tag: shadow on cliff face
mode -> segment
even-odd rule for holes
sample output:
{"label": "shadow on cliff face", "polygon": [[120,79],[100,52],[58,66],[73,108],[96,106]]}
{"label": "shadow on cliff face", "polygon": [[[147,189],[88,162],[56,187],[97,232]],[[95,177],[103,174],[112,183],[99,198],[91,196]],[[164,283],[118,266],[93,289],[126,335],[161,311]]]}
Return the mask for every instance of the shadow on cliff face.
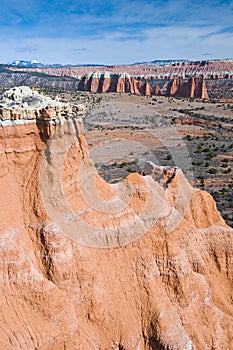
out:
{"label": "shadow on cliff face", "polygon": [[49,139],[52,133],[52,125],[50,124],[46,121],[36,119],[36,124],[39,131],[39,135],[41,139],[42,142],[46,143]]}
{"label": "shadow on cliff face", "polygon": [[157,336],[151,336],[149,339],[149,346],[151,350],[165,350],[165,347],[161,345],[161,344],[157,338],[155,337]]}
{"label": "shadow on cliff face", "polygon": [[159,338],[157,327],[151,322],[146,331],[147,334],[146,335],[143,331],[144,344],[147,349],[147,346],[149,350],[166,350],[167,348],[161,342]]}

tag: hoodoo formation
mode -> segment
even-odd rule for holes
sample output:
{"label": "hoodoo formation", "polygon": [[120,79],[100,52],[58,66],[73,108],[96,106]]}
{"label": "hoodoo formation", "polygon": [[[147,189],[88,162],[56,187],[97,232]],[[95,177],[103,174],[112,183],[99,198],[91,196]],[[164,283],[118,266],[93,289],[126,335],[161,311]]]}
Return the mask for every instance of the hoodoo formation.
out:
{"label": "hoodoo formation", "polygon": [[206,192],[192,187],[180,169],[175,167],[160,167],[148,162],[144,168],[144,175],[131,174],[121,183],[110,185],[99,176],[89,155],[83,129],[82,119],[85,115],[85,107],[77,104],[65,104],[43,96],[25,87],[18,87],[6,92],[0,102],[1,136],[0,172],[1,200],[0,250],[1,254],[0,277],[0,302],[1,306],[0,329],[0,349],[8,350],[25,349],[56,350],[69,349],[101,350],[108,349],[144,350],[163,349],[179,350],[206,349],[232,349],[233,316],[232,295],[233,260],[232,239],[233,230],[227,226],[217,210],[213,198]]}

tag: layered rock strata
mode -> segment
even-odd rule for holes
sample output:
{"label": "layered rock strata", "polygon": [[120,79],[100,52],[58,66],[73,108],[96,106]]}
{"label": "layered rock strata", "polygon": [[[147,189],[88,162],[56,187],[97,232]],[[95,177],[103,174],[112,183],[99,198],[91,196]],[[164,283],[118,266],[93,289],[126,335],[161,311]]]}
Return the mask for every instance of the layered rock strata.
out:
{"label": "layered rock strata", "polygon": [[[153,95],[157,96],[161,95],[161,91],[160,87],[156,84],[153,89],[148,81],[144,81],[138,80],[131,76],[127,73],[115,74],[107,71],[103,72],[97,71],[88,74],[82,77],[78,86],[78,90],[82,91],[86,91],[102,93],[111,92],[124,93],[128,93],[140,95],[145,96],[149,96]],[[204,98],[208,99],[208,95],[205,83],[205,80],[201,77],[193,77],[186,80],[180,77],[174,79],[168,83],[165,95],[171,97]]]}
{"label": "layered rock strata", "polygon": [[[0,348],[8,350],[27,349],[54,350],[69,349],[101,350],[110,349],[144,350],[155,349],[189,350],[194,349],[232,349],[232,340],[233,322],[232,292],[233,262],[232,238],[233,230],[226,225],[216,208],[213,198],[204,191],[193,189],[179,168],[171,167],[159,167],[150,162],[145,165],[144,176],[131,173],[123,183],[109,185],[99,177],[89,156],[81,118],[85,113],[84,107],[62,104],[58,101],[47,100],[42,96],[23,88],[19,88],[5,94],[1,105],[0,148],[0,210],[0,302],[1,306],[0,323]],[[9,119],[2,119],[4,109],[8,111]],[[28,103],[28,96],[30,101],[35,97],[39,104]],[[45,120],[43,110],[50,111]],[[33,112],[36,119],[28,118]],[[16,108],[19,118],[15,118]],[[64,112],[69,109],[69,116]]]}
{"label": "layered rock strata", "polygon": [[[233,75],[233,60],[205,60],[203,61],[166,62],[168,64],[158,64],[154,63],[128,65],[98,66],[98,70],[102,72],[110,69],[114,74],[119,74],[123,71],[125,71],[132,76],[136,77],[137,76],[146,79],[171,79],[185,76],[186,78],[203,76],[206,78],[215,79],[219,79],[223,78],[232,79]],[[8,67],[9,70],[22,72],[22,71],[42,73],[64,77],[68,76],[75,77],[80,77],[90,73],[96,70],[96,66],[89,66],[67,66],[50,68],[52,67],[38,68],[30,68]]]}
{"label": "layered rock strata", "polygon": [[0,102],[0,115],[1,121],[14,120],[39,120],[50,121],[55,119],[70,118],[77,116],[83,116],[85,108],[82,104],[66,104],[41,95],[36,91],[31,90],[30,88],[26,86],[12,88],[4,93]]}
{"label": "layered rock strata", "polygon": [[107,71],[103,72],[99,71],[95,71],[97,72],[87,74],[81,78],[78,89],[81,91],[86,91],[103,93],[107,92],[128,93],[136,94],[146,96],[150,96],[152,93],[152,89],[149,83],[136,80],[135,78],[124,72],[119,74],[114,74]]}
{"label": "layered rock strata", "polygon": [[195,77],[189,78],[186,82],[183,78],[179,77],[180,78],[174,78],[170,83],[169,82],[167,87],[166,96],[183,97],[200,98],[204,99],[208,99],[208,95],[206,87],[205,80],[201,77]]}

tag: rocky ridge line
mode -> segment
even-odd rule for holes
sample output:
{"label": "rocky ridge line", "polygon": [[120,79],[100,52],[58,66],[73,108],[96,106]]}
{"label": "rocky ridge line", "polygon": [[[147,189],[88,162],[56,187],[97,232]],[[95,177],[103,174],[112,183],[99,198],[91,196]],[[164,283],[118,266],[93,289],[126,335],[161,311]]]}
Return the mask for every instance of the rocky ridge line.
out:
{"label": "rocky ridge line", "polygon": [[[179,62],[165,65],[149,64],[122,65],[104,66],[98,66],[98,70],[103,72],[110,69],[114,74],[119,74],[124,71],[136,78],[137,77],[148,79],[152,78],[155,79],[172,79],[178,77],[183,77],[187,78],[191,77],[200,76],[213,79],[229,78],[233,78],[233,60],[212,61],[206,60],[207,61]],[[43,73],[65,77],[68,76],[79,78],[96,70],[96,66],[82,66],[78,67],[72,66],[67,67],[43,68],[26,68],[8,67],[9,70],[22,72],[22,71]]]}

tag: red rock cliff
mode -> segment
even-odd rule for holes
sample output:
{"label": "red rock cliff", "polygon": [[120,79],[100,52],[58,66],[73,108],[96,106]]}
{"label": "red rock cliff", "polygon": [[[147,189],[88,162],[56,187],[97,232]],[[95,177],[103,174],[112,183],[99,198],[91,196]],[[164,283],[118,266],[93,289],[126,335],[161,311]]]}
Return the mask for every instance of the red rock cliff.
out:
{"label": "red rock cliff", "polygon": [[0,302],[1,306],[0,331],[0,349],[8,350],[27,349],[54,350],[69,349],[101,350],[110,349],[170,349],[175,350],[208,349],[232,349],[233,314],[232,299],[232,263],[233,259],[232,240],[233,230],[224,223],[211,196],[205,192],[192,188],[179,168],[159,167],[147,162],[143,175],[132,174],[121,184],[110,186],[98,176],[89,157],[82,124],[83,107],[78,105],[68,105],[46,99],[24,88],[19,88],[6,94],[1,109],[0,200],[1,210],[0,241]]}
{"label": "red rock cliff", "polygon": [[184,97],[203,98],[207,98],[208,100],[208,95],[206,87],[205,80],[201,77],[194,77],[190,78],[186,81],[182,80],[184,79],[180,77],[176,78],[174,78],[168,85],[166,94],[167,96]]}
{"label": "red rock cliff", "polygon": [[126,73],[114,74],[108,71],[102,72],[96,72],[87,74],[86,76],[82,77],[78,88],[80,91],[84,91],[99,92],[99,93],[106,92],[131,93],[145,96],[150,96],[152,93],[152,89],[149,83],[140,81],[137,80]]}

